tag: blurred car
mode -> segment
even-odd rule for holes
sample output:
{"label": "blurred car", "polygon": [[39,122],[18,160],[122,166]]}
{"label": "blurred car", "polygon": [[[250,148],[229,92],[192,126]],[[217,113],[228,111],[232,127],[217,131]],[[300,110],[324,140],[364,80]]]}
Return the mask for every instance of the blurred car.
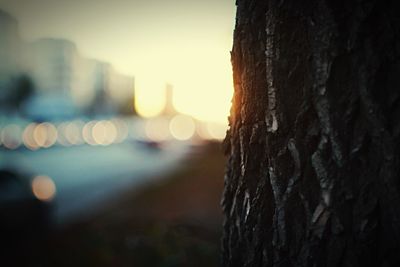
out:
{"label": "blurred car", "polygon": [[38,185],[38,178],[11,168],[2,168],[0,171],[0,233],[3,238],[10,238],[15,239],[29,237],[40,234],[48,230],[51,225],[51,203],[50,198],[43,198],[45,191],[39,187],[44,184],[41,180]]}

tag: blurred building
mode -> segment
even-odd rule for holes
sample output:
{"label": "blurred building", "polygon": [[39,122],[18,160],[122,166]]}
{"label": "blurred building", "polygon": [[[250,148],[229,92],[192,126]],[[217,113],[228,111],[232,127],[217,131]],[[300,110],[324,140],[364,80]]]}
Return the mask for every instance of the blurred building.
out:
{"label": "blurred building", "polygon": [[118,113],[121,105],[128,99],[133,98],[134,92],[134,88],[133,77],[119,74],[109,63],[83,57],[79,53],[75,44],[68,40],[58,39],[42,39],[32,44],[32,59],[31,63],[32,77],[38,89],[40,97],[50,96],[54,97],[56,95],[72,102],[79,113],[89,112],[90,115],[101,114],[109,114]]}
{"label": "blurred building", "polygon": [[165,105],[163,110],[161,114],[166,116],[171,117],[177,114],[177,112],[174,106],[173,101],[173,86],[170,84],[166,84],[165,91]]}
{"label": "blurred building", "polygon": [[31,66],[31,73],[38,89],[38,93],[49,94],[55,93],[59,94],[70,95],[73,86],[75,86],[75,66],[77,62],[77,50],[75,44],[67,40],[57,39],[41,39],[31,44],[32,61],[30,62]]}
{"label": "blurred building", "polygon": [[21,50],[22,43],[18,34],[18,23],[13,17],[1,10],[0,11],[0,58],[1,62],[0,67],[0,78],[4,78],[4,75],[12,73],[18,70],[20,50]]}
{"label": "blurred building", "polygon": [[81,56],[75,44],[69,40],[50,38],[44,38],[31,43],[25,43],[19,37],[17,21],[10,15],[0,10],[0,102],[9,102],[11,91],[19,76],[28,75],[35,87],[35,91],[32,97],[23,105],[23,113],[36,119],[61,119],[87,113],[91,115],[100,114],[112,114],[121,112],[135,114],[133,103],[134,93],[134,78],[119,73],[108,63],[93,59],[89,59]]}
{"label": "blurred building", "polygon": [[29,47],[30,57],[27,63],[30,75],[36,87],[35,95],[27,102],[24,108],[25,113],[29,116],[39,120],[47,120],[51,118],[56,119],[64,119],[74,116],[75,112],[75,107],[71,92],[74,90],[75,80],[74,65],[78,56],[76,46],[70,41],[58,39],[41,39],[30,44]]}
{"label": "blurred building", "polygon": [[12,81],[21,70],[21,59],[22,55],[21,51],[23,47],[23,45],[18,33],[18,24],[16,20],[10,15],[4,11],[0,10],[0,101],[3,105],[0,105],[0,110],[4,105],[4,103],[10,96],[12,88]]}
{"label": "blurred building", "polygon": [[[97,114],[103,112],[114,113],[137,114],[133,105],[134,95],[134,78],[129,76],[123,75],[119,73],[108,63],[100,61],[93,61],[94,65],[93,64],[92,83],[92,87],[93,97],[90,104],[87,106],[91,114]],[[125,106],[129,104],[129,107]]]}

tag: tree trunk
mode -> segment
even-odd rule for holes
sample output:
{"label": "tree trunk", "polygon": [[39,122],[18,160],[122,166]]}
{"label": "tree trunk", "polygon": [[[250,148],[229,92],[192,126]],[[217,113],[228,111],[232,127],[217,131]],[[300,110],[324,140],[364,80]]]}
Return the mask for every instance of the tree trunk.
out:
{"label": "tree trunk", "polygon": [[229,130],[224,145],[229,158],[225,181],[225,190],[222,204],[225,215],[223,246],[223,266],[400,266],[400,80],[400,11],[395,1],[364,0],[237,0],[237,15],[232,58],[235,93],[233,97]]}

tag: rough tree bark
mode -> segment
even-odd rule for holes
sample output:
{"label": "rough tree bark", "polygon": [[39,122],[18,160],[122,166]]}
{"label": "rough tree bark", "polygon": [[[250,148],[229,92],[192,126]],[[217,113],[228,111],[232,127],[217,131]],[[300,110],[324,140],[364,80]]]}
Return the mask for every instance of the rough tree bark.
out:
{"label": "rough tree bark", "polygon": [[224,197],[222,203],[225,216],[223,244],[223,265],[229,266],[400,266],[400,171],[400,10],[396,6],[396,1],[362,0],[237,0],[237,13],[232,59],[235,92],[233,96],[229,130],[224,144],[229,159],[225,180]]}

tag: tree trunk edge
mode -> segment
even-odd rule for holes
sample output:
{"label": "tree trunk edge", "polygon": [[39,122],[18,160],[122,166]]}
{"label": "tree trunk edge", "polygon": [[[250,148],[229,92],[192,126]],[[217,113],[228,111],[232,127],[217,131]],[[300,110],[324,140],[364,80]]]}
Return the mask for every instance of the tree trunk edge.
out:
{"label": "tree trunk edge", "polygon": [[400,266],[400,192],[399,187],[400,139],[400,53],[398,9],[393,1],[303,1],[260,1],[238,0],[232,57],[234,88],[229,130],[225,141],[228,160],[222,204],[225,217],[222,245],[222,261],[224,266]]}

